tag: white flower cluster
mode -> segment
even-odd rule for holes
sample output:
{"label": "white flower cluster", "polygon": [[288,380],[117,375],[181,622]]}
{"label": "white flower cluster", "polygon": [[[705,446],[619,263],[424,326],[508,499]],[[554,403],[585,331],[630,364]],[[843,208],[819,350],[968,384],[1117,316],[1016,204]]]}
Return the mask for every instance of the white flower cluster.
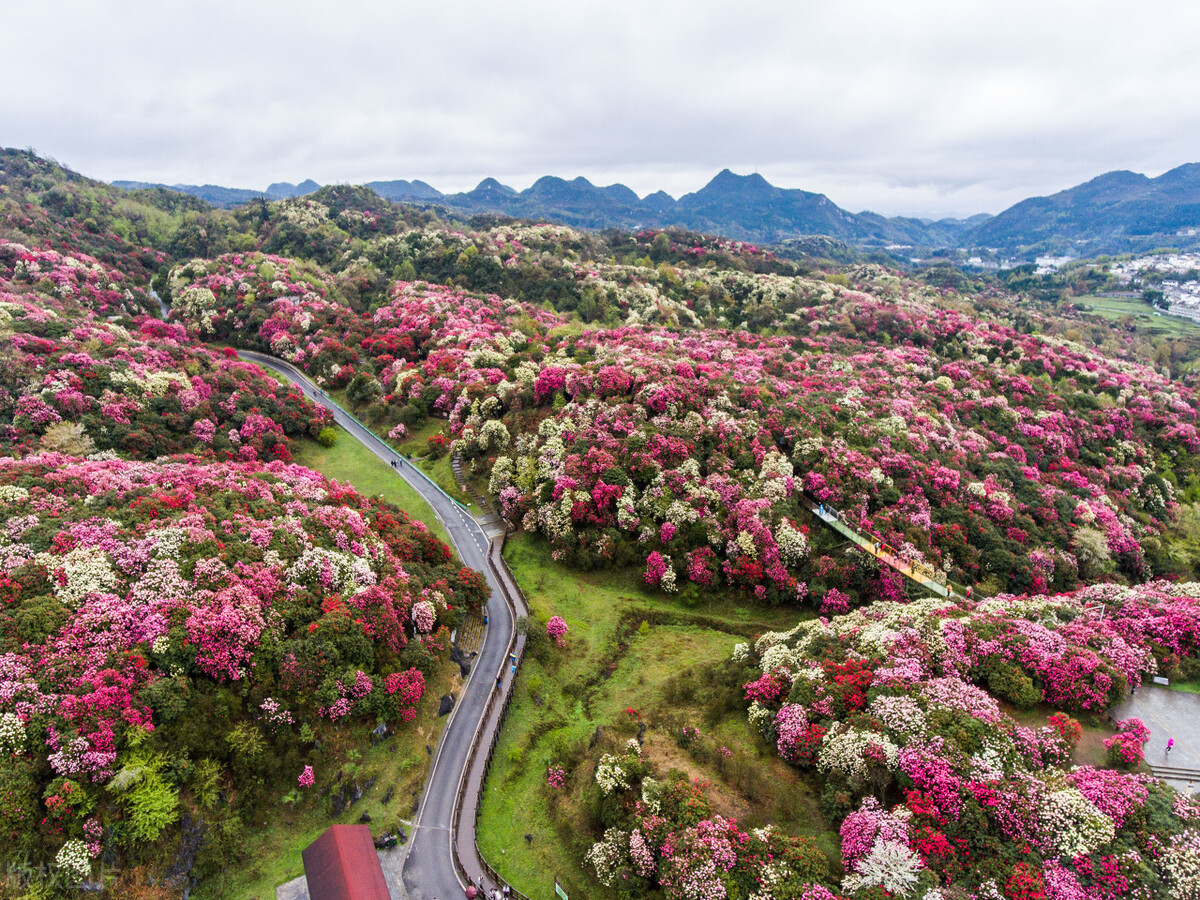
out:
{"label": "white flower cluster", "polygon": [[13,753],[20,754],[24,752],[25,738],[25,726],[19,717],[14,712],[7,712],[0,716],[0,748],[6,753]]}
{"label": "white flower cluster", "polygon": [[[172,309],[179,312],[181,316],[185,319],[197,322],[202,333],[213,332],[212,320],[216,309],[216,297],[210,289],[192,284],[174,293],[172,299]],[[176,273],[172,272],[173,280]]]}
{"label": "white flower cluster", "polygon": [[779,548],[781,558],[785,565],[796,566],[807,557],[809,550],[808,542],[804,534],[793,526],[788,520],[784,519],[779,524],[776,531],[775,538]]}
{"label": "white flower cluster", "polygon": [[1113,820],[1102,812],[1076,789],[1071,786],[1048,794],[1038,809],[1039,817],[1046,832],[1054,842],[1059,855],[1069,857],[1089,854],[1113,839],[1115,832]]}
{"label": "white flower cluster", "polygon": [[36,561],[52,572],[60,569],[64,578],[51,578],[52,587],[56,597],[65,605],[73,608],[89,593],[112,593],[117,585],[117,577],[106,554],[102,550],[92,547],[76,547],[60,557],[45,552],[37,555]]}
{"label": "white flower cluster", "polygon": [[609,887],[613,886],[620,870],[627,861],[628,853],[628,833],[616,828],[610,828],[605,833],[603,840],[593,845],[586,854],[586,858],[596,872],[597,876],[602,883]]}
{"label": "white flower cluster", "polygon": [[880,886],[895,895],[906,896],[916,887],[922,864],[918,854],[901,841],[876,841],[867,856],[862,859],[855,872],[843,878],[842,889],[845,893],[852,894],[862,889]]}
{"label": "white flower cluster", "polygon": [[759,889],[748,895],[747,900],[781,900],[776,892],[792,872],[785,862],[773,862],[766,865],[758,874]]}
{"label": "white flower cluster", "polygon": [[291,581],[299,583],[308,578],[323,578],[327,572],[331,582],[327,587],[341,591],[351,588],[365,588],[375,583],[376,577],[367,560],[342,552],[319,547],[313,547],[305,550],[301,557],[288,569],[286,575]]}
{"label": "white flower cluster", "polygon": [[666,567],[659,581],[660,586],[666,593],[675,593],[678,589],[677,584],[676,573],[672,564],[670,556],[665,555],[662,557]]}
{"label": "white flower cluster", "polygon": [[874,745],[882,751],[886,768],[894,771],[898,762],[899,748],[884,735],[851,727],[839,728],[834,727],[824,736],[818,758],[818,766],[821,772],[836,772],[852,782],[864,783],[867,776],[867,767],[864,753]]}
{"label": "white flower cluster", "polygon": [[806,457],[817,454],[823,448],[823,442],[820,436],[814,436],[797,440],[793,450],[793,459],[800,460]]}
{"label": "white flower cluster", "polygon": [[482,450],[502,450],[508,447],[511,439],[506,426],[500,420],[490,419],[484,423],[479,431],[477,441]]}
{"label": "white flower cluster", "polygon": [[65,876],[73,883],[78,883],[88,878],[91,872],[91,859],[86,845],[82,840],[70,839],[62,846],[55,857],[55,866],[62,870]]}
{"label": "white flower cluster", "polygon": [[1200,900],[1200,830],[1191,829],[1172,837],[1168,848],[1158,862],[1164,880],[1168,886],[1170,900]]}
{"label": "white flower cluster", "polygon": [[187,376],[180,372],[156,371],[141,373],[126,370],[122,372],[111,372],[110,377],[110,383],[115,387],[127,387],[132,388],[134,394],[148,394],[158,397],[165,396],[172,385],[177,385],[183,390],[189,389],[191,384]]}
{"label": "white flower cluster", "polygon": [[9,505],[19,504],[28,498],[29,494],[28,489],[13,485],[0,485],[0,504]]}
{"label": "white flower cluster", "polygon": [[912,696],[894,696],[882,695],[875,698],[867,709],[868,714],[880,721],[885,727],[901,735],[924,735],[927,727],[927,716],[919,704]]}
{"label": "white flower cluster", "polygon": [[1006,755],[1003,750],[989,741],[984,744],[982,751],[971,757],[972,770],[975,780],[982,782],[988,782],[997,781],[1003,778],[1005,773],[1005,761]]}
{"label": "white flower cluster", "polygon": [[762,653],[761,666],[763,672],[774,672],[781,669],[791,673],[805,665],[803,656],[784,644],[775,644]]}
{"label": "white flower cluster", "polygon": [[732,661],[742,663],[750,661],[750,647],[748,642],[738,642],[733,649],[731,657]]}
{"label": "white flower cluster", "polygon": [[621,758],[611,754],[604,754],[595,772],[595,779],[604,794],[609,795],[615,790],[623,790],[628,789],[627,774],[621,764]]}
{"label": "white flower cluster", "polygon": [[764,706],[755,700],[748,709],[748,720],[752,726],[765,735],[768,728],[774,720],[775,713],[769,708]]}

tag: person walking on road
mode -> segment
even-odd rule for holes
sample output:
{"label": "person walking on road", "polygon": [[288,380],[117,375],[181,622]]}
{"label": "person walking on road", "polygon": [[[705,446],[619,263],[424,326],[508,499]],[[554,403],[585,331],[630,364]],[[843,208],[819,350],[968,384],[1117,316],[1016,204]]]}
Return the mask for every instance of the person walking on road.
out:
{"label": "person walking on road", "polygon": [[1169,756],[1169,754],[1173,748],[1174,742],[1173,738],[1169,738],[1167,742],[1166,748],[1166,752]]}

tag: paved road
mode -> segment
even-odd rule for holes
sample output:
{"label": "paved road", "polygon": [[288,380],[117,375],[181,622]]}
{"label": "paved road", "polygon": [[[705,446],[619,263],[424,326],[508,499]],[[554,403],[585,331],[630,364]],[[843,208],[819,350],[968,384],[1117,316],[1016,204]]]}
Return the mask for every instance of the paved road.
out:
{"label": "paved road", "polygon": [[[403,872],[404,887],[411,900],[463,897],[464,888],[454,864],[451,824],[454,803],[464,776],[472,739],[481,726],[481,718],[499,675],[503,678],[502,690],[511,691],[512,674],[507,659],[508,646],[515,630],[514,618],[494,569],[487,563],[490,544],[487,536],[469,512],[443,492],[428,477],[320,391],[299,369],[281,360],[251,351],[238,351],[241,358],[281,373],[300,388],[305,395],[331,411],[339,425],[387,463],[398,463],[398,473],[430,504],[446,529],[462,562],[485,575],[492,592],[487,605],[489,624],[483,645],[439,742],[415,823]],[[472,856],[464,856],[463,861],[471,878],[480,872]],[[475,791],[467,791],[463,807],[474,803]]]}

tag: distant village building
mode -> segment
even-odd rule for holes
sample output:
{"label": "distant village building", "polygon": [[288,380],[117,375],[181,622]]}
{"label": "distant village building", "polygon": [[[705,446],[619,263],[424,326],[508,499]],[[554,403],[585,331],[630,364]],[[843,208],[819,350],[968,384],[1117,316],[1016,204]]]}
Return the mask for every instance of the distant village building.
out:
{"label": "distant village building", "polygon": [[302,856],[310,900],[391,900],[369,827],[365,825],[338,825],[332,826],[302,852]]}
{"label": "distant village building", "polygon": [[1035,273],[1040,275],[1051,274],[1055,272],[1064,265],[1074,261],[1077,257],[1067,256],[1043,256],[1034,258],[1036,266]]}

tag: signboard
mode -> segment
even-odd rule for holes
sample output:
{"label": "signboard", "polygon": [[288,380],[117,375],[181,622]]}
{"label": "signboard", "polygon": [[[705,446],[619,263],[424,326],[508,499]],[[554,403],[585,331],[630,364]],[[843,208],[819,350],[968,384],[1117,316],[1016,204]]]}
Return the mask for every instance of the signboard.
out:
{"label": "signboard", "polygon": [[562,898],[562,900],[569,900],[568,895],[564,888],[558,883],[557,878],[555,878],[554,886],[556,896]]}
{"label": "signboard", "polygon": [[1153,677],[1153,683],[1160,685],[1169,685],[1170,683],[1169,679],[1164,677],[1158,676]]}

